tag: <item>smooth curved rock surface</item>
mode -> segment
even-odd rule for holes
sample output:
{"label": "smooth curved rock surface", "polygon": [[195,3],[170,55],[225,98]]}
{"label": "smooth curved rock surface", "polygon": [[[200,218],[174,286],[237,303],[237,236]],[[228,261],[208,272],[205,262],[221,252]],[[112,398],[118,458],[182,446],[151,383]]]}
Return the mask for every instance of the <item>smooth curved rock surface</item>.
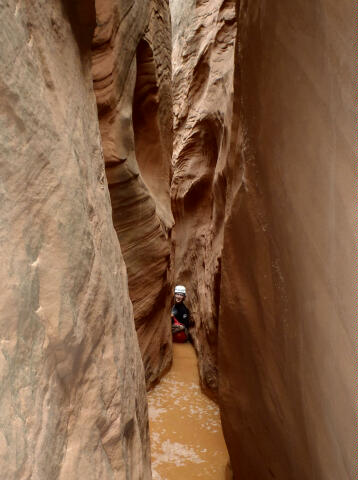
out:
{"label": "smooth curved rock surface", "polygon": [[172,149],[171,46],[170,19],[168,5],[165,0],[146,0],[139,2],[124,0],[96,0],[97,24],[93,40],[93,77],[98,109],[105,164],[112,204],[113,222],[119,238],[128,273],[130,297],[133,303],[135,322],[146,375],[147,386],[151,386],[170,365],[171,361],[169,306],[171,283],[170,257],[171,249],[170,237],[173,224],[169,191],[171,168],[170,162]]}
{"label": "smooth curved rock surface", "polygon": [[[235,98],[241,99],[235,109],[242,125],[228,165],[228,193],[222,264],[218,346],[219,392],[224,431],[236,477],[257,480],[352,479],[353,380],[352,283],[351,270],[353,237],[351,208],[353,172],[352,158],[351,71],[352,19],[350,2],[316,1],[282,2],[240,2],[238,36],[240,40],[237,61]],[[233,169],[241,171],[241,176],[235,180]]]}
{"label": "smooth curved rock surface", "polygon": [[40,0],[34,3],[7,1],[0,8],[1,27],[0,40],[4,54],[0,60],[0,131],[1,141],[0,170],[0,276],[2,283],[0,295],[0,460],[1,478],[8,480],[67,480],[83,478],[90,480],[137,479],[151,479],[147,410],[143,367],[134,326],[132,306],[128,294],[126,270],[111,217],[110,201],[105,174],[91,74],[91,41],[95,20],[94,3],[90,1],[66,2]]}

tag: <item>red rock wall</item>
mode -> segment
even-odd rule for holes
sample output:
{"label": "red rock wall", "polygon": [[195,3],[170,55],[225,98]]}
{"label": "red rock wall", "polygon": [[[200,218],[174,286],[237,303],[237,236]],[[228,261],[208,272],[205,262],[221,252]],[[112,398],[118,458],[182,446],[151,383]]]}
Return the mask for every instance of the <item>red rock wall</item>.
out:
{"label": "red rock wall", "polygon": [[0,189],[0,275],[1,279],[0,314],[0,459],[1,478],[8,480],[33,479],[45,480],[151,478],[144,375],[128,292],[126,270],[111,217],[110,199],[105,175],[91,74],[91,41],[95,20],[94,3],[90,1],[66,2],[40,0],[32,3],[9,1],[2,4],[0,38],[3,54],[0,59],[1,122]]}
{"label": "red rock wall", "polygon": [[124,0],[96,0],[97,24],[93,40],[93,75],[107,176],[111,197],[113,221],[121,246],[128,273],[129,289],[148,387],[169,367],[171,362],[169,308],[168,300],[171,287],[170,268],[170,236],[173,223],[169,194],[172,142],[171,67],[170,55],[171,51],[170,17],[166,0],[147,0],[140,2]]}
{"label": "red rock wall", "polygon": [[239,170],[242,177],[236,180],[230,174],[223,248],[218,347],[220,384],[219,391],[224,430],[236,478],[263,479],[350,479],[352,463],[352,363],[351,296],[352,226],[351,209],[352,189],[351,72],[352,18],[350,2],[288,2],[239,2],[239,46],[236,67],[236,97],[241,98],[236,110],[241,126],[228,171]]}
{"label": "red rock wall", "polygon": [[[235,478],[256,479],[351,479],[352,411],[352,388],[351,274],[352,246],[351,194],[352,181],[351,72],[352,17],[349,2],[318,1],[240,2],[199,1],[184,3],[173,0],[171,4],[174,25],[173,38],[174,143],[172,195],[174,217],[175,277],[189,288],[188,299],[196,321],[194,334],[203,386],[215,394],[219,378],[218,399]],[[237,37],[236,53],[232,42]]]}
{"label": "red rock wall", "polygon": [[231,127],[234,62],[234,41],[236,35],[235,2],[226,0],[217,0],[210,3],[210,9],[206,2],[198,2],[190,8],[181,2],[172,2],[173,27],[173,91],[174,113],[174,141],[173,164],[174,172],[171,190],[173,210],[176,223],[173,235],[175,274],[176,282],[187,286],[188,293],[187,302],[196,323],[192,333],[198,355],[201,381],[204,388],[209,394],[217,396],[217,329],[220,292],[220,271],[222,244],[223,213],[227,180],[223,174],[229,148],[229,132]]}

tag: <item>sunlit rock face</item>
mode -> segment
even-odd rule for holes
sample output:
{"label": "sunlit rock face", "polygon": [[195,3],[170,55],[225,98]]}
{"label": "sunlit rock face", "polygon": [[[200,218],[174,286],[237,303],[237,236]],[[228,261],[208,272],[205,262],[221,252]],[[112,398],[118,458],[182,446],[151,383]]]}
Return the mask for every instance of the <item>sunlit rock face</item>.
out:
{"label": "sunlit rock face", "polygon": [[44,0],[28,3],[9,0],[2,5],[0,39],[3,51],[0,61],[1,121],[0,190],[0,274],[1,278],[0,307],[0,399],[0,477],[7,480],[91,479],[150,479],[149,446],[144,374],[134,325],[132,307],[128,294],[126,270],[112,221],[110,201],[104,169],[91,72],[91,40],[95,23],[95,5],[92,1],[66,2]]}
{"label": "sunlit rock face", "polygon": [[281,0],[276,2],[240,2],[238,36],[240,40],[236,65],[235,116],[239,115],[242,134],[238,133],[229,162],[228,189],[221,281],[218,350],[219,392],[224,430],[235,475],[239,478],[257,480],[352,479],[352,373],[351,286],[352,236],[351,204],[352,194],[351,63],[352,27],[351,2],[289,2]]}
{"label": "sunlit rock face", "polygon": [[145,0],[138,2],[127,0],[96,0],[96,27],[93,39],[93,76],[107,176],[112,204],[113,221],[121,246],[128,273],[130,297],[133,303],[135,322],[145,369],[147,385],[152,385],[169,365],[171,360],[169,308],[170,278],[170,236],[173,223],[169,192],[171,170],[172,134],[171,77],[171,37],[169,7],[165,0]]}
{"label": "sunlit rock face", "polygon": [[220,272],[226,179],[223,172],[227,159],[230,141],[229,133],[232,122],[232,105],[234,62],[234,44],[236,33],[235,5],[234,1],[216,0],[209,2],[184,2],[172,0],[170,4],[173,24],[173,97],[174,119],[173,179],[171,190],[173,211],[176,223],[173,235],[175,274],[176,282],[187,286],[188,302],[195,324],[193,334],[195,346],[198,353],[201,382],[205,390],[212,395],[217,395],[217,327],[220,296]]}

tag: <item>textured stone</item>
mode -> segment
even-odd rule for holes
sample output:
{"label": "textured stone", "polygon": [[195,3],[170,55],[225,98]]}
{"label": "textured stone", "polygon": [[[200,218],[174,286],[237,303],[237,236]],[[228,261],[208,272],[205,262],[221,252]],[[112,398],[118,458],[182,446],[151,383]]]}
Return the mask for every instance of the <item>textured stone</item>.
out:
{"label": "textured stone", "polygon": [[105,175],[91,74],[91,41],[95,20],[94,4],[90,1],[68,2],[50,0],[27,3],[8,0],[0,6],[2,56],[0,60],[0,150],[0,275],[2,286],[0,294],[0,446],[0,477],[7,480],[98,479],[151,479],[144,374],[134,326],[132,307],[128,293],[126,270],[111,217],[110,200]]}
{"label": "textured stone", "polygon": [[173,81],[174,127],[173,179],[171,190],[173,210],[176,223],[173,235],[175,254],[174,258],[176,282],[188,286],[188,303],[195,321],[195,327],[192,332],[199,360],[199,366],[202,385],[209,394],[216,396],[217,388],[217,326],[218,318],[223,222],[226,180],[222,173],[229,147],[228,134],[231,127],[234,62],[234,43],[236,32],[234,1],[217,0],[210,2],[193,2],[191,6],[182,2],[172,0],[171,5],[173,20]]}
{"label": "textured stone", "polygon": [[107,176],[111,196],[114,225],[119,238],[128,273],[130,297],[133,303],[135,321],[146,374],[148,388],[169,367],[171,362],[169,309],[170,275],[170,234],[173,223],[169,192],[171,167],[172,135],[171,74],[171,41],[169,9],[166,0],[157,0],[137,2],[120,0],[98,0],[96,4],[97,14],[97,25],[93,41],[93,74]]}
{"label": "textured stone", "polygon": [[[150,479],[148,424],[144,376],[150,387],[171,362],[168,304],[173,269],[170,261],[172,218],[169,195],[172,116],[170,84],[170,41],[168,6],[165,0],[29,1],[6,0],[0,7],[2,56],[0,60],[0,277],[3,281],[0,296],[0,476],[7,480]],[[256,2],[221,0],[171,1],[174,31],[174,174],[171,191],[176,222],[173,239],[176,282],[185,284],[196,325],[193,331],[203,388],[218,398],[234,476],[256,480],[347,480],[352,478],[352,385],[351,274],[352,244],[351,191],[353,172],[351,157],[351,4],[347,1]],[[145,366],[144,374],[129,295]]]}
{"label": "textured stone", "polygon": [[[352,363],[351,294],[352,228],[351,205],[352,182],[351,73],[352,15],[350,2],[317,1],[236,2],[236,6],[229,2],[171,0],[174,34],[174,174],[172,183],[176,278],[187,286],[196,324],[194,334],[203,386],[216,392],[219,378],[218,400],[221,406],[223,425],[235,477],[255,480],[352,479]],[[238,33],[235,56],[232,41]]]}

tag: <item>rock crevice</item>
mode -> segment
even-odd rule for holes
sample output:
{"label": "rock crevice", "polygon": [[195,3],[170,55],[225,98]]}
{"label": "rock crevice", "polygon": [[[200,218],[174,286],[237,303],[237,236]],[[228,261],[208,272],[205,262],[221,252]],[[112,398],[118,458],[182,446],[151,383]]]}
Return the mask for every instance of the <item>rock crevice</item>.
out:
{"label": "rock crevice", "polygon": [[170,57],[171,43],[169,9],[166,1],[148,1],[128,6],[126,1],[97,1],[97,25],[94,33],[92,53],[92,71],[99,115],[99,120],[106,171],[111,198],[113,222],[120,242],[128,274],[129,293],[133,304],[135,322],[146,374],[147,387],[151,386],[169,366],[171,361],[170,338],[170,326],[168,320],[168,299],[171,286],[170,251],[170,234],[173,224],[169,192],[171,169],[170,162],[172,146],[171,66]]}
{"label": "rock crevice", "polygon": [[350,203],[353,173],[351,160],[350,49],[352,38],[352,18],[348,2],[343,2],[338,12],[334,2],[269,2],[223,1],[183,2],[172,0],[174,137],[172,196],[174,218],[175,274],[179,282],[187,285],[195,322],[194,337],[202,385],[215,396],[221,407],[223,426],[235,477],[255,479],[305,479],[350,478],[352,466],[351,438],[353,421],[352,386],[351,272],[352,232]]}

